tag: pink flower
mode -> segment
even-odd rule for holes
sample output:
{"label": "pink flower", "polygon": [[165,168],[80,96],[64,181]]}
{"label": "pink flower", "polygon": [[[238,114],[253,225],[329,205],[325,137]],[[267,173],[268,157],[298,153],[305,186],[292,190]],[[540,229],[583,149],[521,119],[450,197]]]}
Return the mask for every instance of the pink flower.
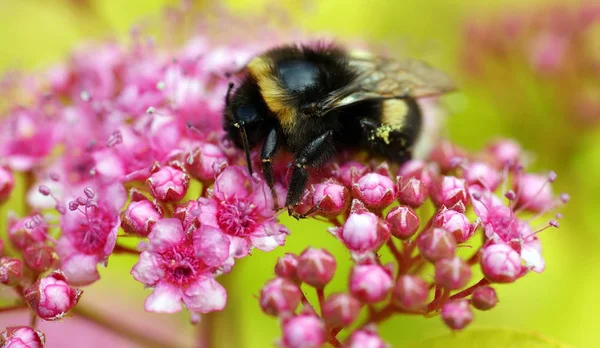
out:
{"label": "pink flower", "polygon": [[77,304],[83,291],[71,287],[68,280],[61,271],[54,271],[47,276],[39,280],[24,291],[25,300],[40,318],[51,321],[60,319],[72,308]]}
{"label": "pink flower", "polygon": [[185,161],[185,166],[189,174],[193,177],[205,182],[209,182],[213,180],[221,167],[227,165],[227,158],[223,150],[218,146],[208,143],[200,143],[190,152]]}
{"label": "pink flower", "polygon": [[282,343],[285,348],[307,348],[320,347],[324,344],[326,339],[325,326],[323,322],[317,316],[310,314],[302,314],[290,318],[283,321],[283,336]]}
{"label": "pink flower", "polygon": [[29,245],[40,242],[44,242],[47,238],[48,226],[40,215],[36,214],[20,219],[17,218],[13,213],[9,213],[8,218],[8,237],[14,247],[20,250],[24,249]]}
{"label": "pink flower", "polygon": [[5,256],[0,258],[0,283],[7,285],[12,285],[17,284],[20,280],[23,272],[23,268],[21,260],[14,258]]}
{"label": "pink flower", "polygon": [[[289,232],[285,227],[277,222],[274,216],[272,196],[265,182],[255,183],[249,178],[246,168],[241,166],[226,167],[215,181],[213,195],[209,198],[199,198],[198,220],[203,224],[212,226],[219,229],[231,239],[231,255],[237,258],[246,256],[253,247],[263,251],[268,251],[285,244],[285,238]],[[279,197],[286,196],[281,193]]]}
{"label": "pink flower", "polygon": [[435,204],[439,207],[443,206],[447,208],[463,212],[468,202],[468,196],[465,184],[465,180],[450,176],[443,176],[433,181],[431,191],[431,197]]}
{"label": "pink flower", "polygon": [[428,297],[429,289],[429,285],[422,279],[413,275],[405,275],[398,278],[394,287],[392,297],[395,303],[402,308],[409,310],[417,309],[425,305]]}
{"label": "pink flower", "polygon": [[329,295],[323,306],[322,313],[323,318],[328,325],[332,327],[349,326],[358,316],[362,306],[359,300],[347,293],[336,293]]}
{"label": "pink flower", "polygon": [[[192,312],[203,313],[224,309],[227,297],[225,289],[212,278],[217,267],[207,265],[206,260],[214,261],[212,255],[206,258],[196,253],[190,236],[185,234],[179,219],[169,218],[158,221],[153,227],[148,237],[149,241],[147,249],[140,254],[140,259],[130,271],[134,278],[149,287],[153,287],[153,293],[146,299],[145,308],[149,312],[170,313],[179,312],[182,308],[181,302]],[[223,255],[223,260],[227,255]]]}
{"label": "pink flower", "polygon": [[313,185],[312,204],[319,208],[318,213],[325,216],[335,216],[340,214],[347,207],[349,200],[349,192],[347,188],[333,181],[326,181],[319,184]]}
{"label": "pink flower", "polygon": [[13,170],[23,171],[27,171],[39,165],[44,158],[49,154],[55,144],[56,138],[54,132],[55,127],[45,115],[42,110],[33,107],[29,109],[21,108],[16,108],[7,118],[3,118],[0,122],[0,155]]}
{"label": "pink flower", "polygon": [[396,191],[396,187],[393,181],[387,176],[376,173],[368,173],[361,177],[357,182],[353,184],[352,189],[354,196],[361,200],[366,206],[372,209],[383,209],[394,201]]}
{"label": "pink flower", "polygon": [[14,178],[12,172],[7,168],[0,166],[0,203],[7,201],[10,196],[14,187]]}
{"label": "pink flower", "polygon": [[331,281],[335,273],[336,267],[336,262],[334,257],[330,253],[323,249],[317,249],[309,247],[302,252],[299,258],[297,270],[298,278],[309,285],[318,288],[322,288]]}
{"label": "pink flower", "polygon": [[515,142],[511,140],[507,139],[498,139],[488,146],[487,151],[491,156],[492,159],[497,166],[497,168],[512,167],[519,163],[522,150],[520,146]]}
{"label": "pink flower", "polygon": [[366,166],[359,162],[351,161],[344,164],[335,171],[335,174],[338,180],[347,187],[351,188],[355,182],[365,174],[369,170]]}
{"label": "pink flower", "polygon": [[54,248],[44,243],[38,242],[30,245],[23,250],[23,260],[27,267],[34,271],[38,273],[42,273],[54,266],[56,259],[55,252]]}
{"label": "pink flower", "polygon": [[453,330],[460,330],[464,328],[472,322],[473,318],[473,314],[470,308],[467,300],[460,300],[448,302],[442,306],[441,316],[446,325]]}
{"label": "pink flower", "polygon": [[531,174],[522,174],[517,177],[514,185],[514,189],[517,194],[517,208],[531,210],[529,211],[540,212],[550,209],[554,204],[554,199],[551,187],[548,183],[555,180],[551,180],[547,177],[541,175]]}
{"label": "pink flower", "polygon": [[444,258],[450,258],[454,256],[456,251],[456,242],[452,234],[445,230],[440,228],[430,228],[420,233],[417,239],[417,245],[423,257],[429,261],[434,262]]}
{"label": "pink flower", "polygon": [[351,212],[342,228],[331,228],[330,232],[337,236],[348,248],[352,252],[358,255],[377,251],[389,238],[390,233],[388,227],[374,214],[366,210],[360,201],[354,200]]}
{"label": "pink flower", "polygon": [[296,255],[291,253],[287,253],[283,256],[278,258],[274,271],[277,276],[284,278],[289,279],[297,283],[301,282],[298,277],[297,270],[299,261],[299,257]]}
{"label": "pink flower", "polygon": [[71,206],[76,209],[67,211],[62,215],[60,225],[63,232],[55,247],[61,262],[61,269],[73,285],[86,285],[98,280],[97,263],[106,263],[108,257],[112,252],[115,246],[120,222],[119,212],[125,202],[126,196],[125,189],[119,184],[113,184],[96,190],[99,194],[95,200],[85,197],[78,197]]}
{"label": "pink flower", "polygon": [[486,163],[482,162],[470,162],[464,170],[464,177],[468,185],[472,185],[477,184],[481,185],[488,190],[494,192],[501,182],[502,178],[500,174],[493,167]]}
{"label": "pink flower", "polygon": [[163,214],[158,210],[156,205],[146,199],[141,199],[136,201],[132,201],[127,207],[126,210],[121,213],[121,225],[125,232],[141,236],[147,236],[150,232],[152,226],[163,217]]}
{"label": "pink flower", "polygon": [[302,297],[301,289],[293,282],[284,278],[277,278],[266,283],[264,287],[261,289],[260,302],[261,307],[265,313],[276,316],[288,315],[293,313],[300,302]]}
{"label": "pink flower", "polygon": [[472,296],[471,301],[474,307],[480,310],[488,310],[492,308],[497,304],[498,300],[496,292],[494,289],[488,286],[478,286],[473,292]]}
{"label": "pink flower", "polygon": [[366,329],[362,329],[353,332],[345,346],[349,348],[384,348],[388,347],[388,346],[377,333],[371,330]]}
{"label": "pink flower", "polygon": [[424,203],[428,196],[428,192],[427,188],[424,183],[420,180],[415,178],[409,178],[397,177],[398,184],[397,195],[399,203],[407,205],[414,208],[418,208],[420,206]]}
{"label": "pink flower", "polygon": [[490,245],[484,248],[481,254],[481,264],[482,270],[487,279],[494,282],[503,283],[509,283],[514,281],[523,274],[523,268],[519,254],[512,248],[506,244],[502,243]]}
{"label": "pink flower", "polygon": [[390,227],[390,231],[393,236],[397,238],[405,240],[411,238],[417,231],[419,227],[419,219],[414,210],[408,207],[404,206],[394,207],[386,216],[386,221]]}
{"label": "pink flower", "polygon": [[475,227],[471,224],[466,216],[462,213],[444,208],[435,216],[434,221],[434,226],[439,227],[443,229],[452,233],[458,243],[462,243],[468,240],[475,231]]}
{"label": "pink flower", "polygon": [[467,263],[459,257],[456,256],[452,258],[441,259],[435,263],[435,279],[436,283],[450,290],[457,290],[462,288],[467,284],[471,277],[471,270]]}
{"label": "pink flower", "polygon": [[393,282],[392,277],[389,271],[378,265],[355,265],[351,272],[349,283],[349,289],[354,296],[364,302],[369,303],[376,303],[385,299],[387,295],[393,286]]}
{"label": "pink flower", "polygon": [[3,348],[44,348],[46,340],[45,336],[42,332],[27,326],[12,326],[6,328],[0,335],[0,342]]}
{"label": "pink flower", "polygon": [[189,184],[189,176],[179,168],[170,166],[166,166],[157,170],[151,174],[146,183],[154,197],[161,201],[168,202],[175,202],[181,200],[186,194]]}

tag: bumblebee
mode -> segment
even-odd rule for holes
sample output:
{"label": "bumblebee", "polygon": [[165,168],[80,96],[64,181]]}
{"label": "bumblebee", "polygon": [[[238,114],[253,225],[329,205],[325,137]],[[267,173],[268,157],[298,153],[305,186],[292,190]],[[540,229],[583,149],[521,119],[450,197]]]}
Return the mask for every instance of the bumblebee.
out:
{"label": "bumblebee", "polygon": [[274,48],[252,59],[245,67],[243,77],[234,91],[231,83],[227,92],[224,116],[224,128],[228,135],[245,152],[249,173],[253,172],[249,151],[263,143],[260,156],[262,171],[274,197],[275,209],[278,209],[272,161],[280,150],[291,152],[294,158],[285,205],[289,211],[298,204],[309,181],[307,168],[319,166],[333,158],[338,151],[348,149],[365,150],[371,155],[401,164],[411,158],[411,150],[420,134],[422,121],[421,111],[415,99],[442,94],[454,90],[454,85],[446,75],[422,62],[409,59],[397,60],[380,57],[360,52],[348,52],[338,46],[326,44],[311,45],[291,45]]}

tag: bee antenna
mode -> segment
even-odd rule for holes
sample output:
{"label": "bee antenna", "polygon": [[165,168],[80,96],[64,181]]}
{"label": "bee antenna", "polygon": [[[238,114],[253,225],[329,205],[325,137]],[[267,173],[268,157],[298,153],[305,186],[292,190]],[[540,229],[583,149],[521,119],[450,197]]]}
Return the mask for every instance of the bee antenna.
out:
{"label": "bee antenna", "polygon": [[242,143],[244,149],[248,170],[251,177],[253,173],[252,166],[251,157],[247,134],[245,128],[243,124],[239,125]]}
{"label": "bee antenna", "polygon": [[228,87],[225,100],[226,106],[229,106],[230,104],[230,95],[235,83],[231,82],[228,84]]}

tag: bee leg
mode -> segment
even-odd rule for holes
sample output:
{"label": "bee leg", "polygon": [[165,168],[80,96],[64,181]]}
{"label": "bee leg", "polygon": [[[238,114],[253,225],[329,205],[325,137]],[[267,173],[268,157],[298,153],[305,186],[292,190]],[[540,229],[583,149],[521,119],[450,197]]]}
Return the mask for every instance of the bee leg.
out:
{"label": "bee leg", "polygon": [[279,208],[277,193],[275,189],[275,183],[273,169],[272,159],[275,155],[279,147],[279,141],[278,133],[276,128],[272,128],[268,133],[261,150],[262,171],[266,181],[271,191],[274,205],[273,209],[277,211]]}
{"label": "bee leg", "polygon": [[310,166],[318,165],[326,161],[335,151],[335,145],[333,141],[333,131],[329,130],[313,140],[297,153],[294,163],[285,204],[286,204],[291,215],[298,219],[303,216],[291,213],[294,206],[298,204],[303,194],[308,182],[308,172],[306,168]]}

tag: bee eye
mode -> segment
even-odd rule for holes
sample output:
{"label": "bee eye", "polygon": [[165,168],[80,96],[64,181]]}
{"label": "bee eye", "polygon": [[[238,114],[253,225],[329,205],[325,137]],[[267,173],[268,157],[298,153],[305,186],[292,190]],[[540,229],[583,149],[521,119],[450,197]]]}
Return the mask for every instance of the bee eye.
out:
{"label": "bee eye", "polygon": [[258,120],[260,116],[259,115],[257,111],[253,106],[249,105],[241,105],[243,106],[239,106],[236,110],[236,120],[239,122],[247,125],[252,123]]}
{"label": "bee eye", "polygon": [[303,91],[318,83],[319,71],[317,66],[309,62],[300,60],[290,60],[279,63],[278,70],[285,87],[293,91]]}

